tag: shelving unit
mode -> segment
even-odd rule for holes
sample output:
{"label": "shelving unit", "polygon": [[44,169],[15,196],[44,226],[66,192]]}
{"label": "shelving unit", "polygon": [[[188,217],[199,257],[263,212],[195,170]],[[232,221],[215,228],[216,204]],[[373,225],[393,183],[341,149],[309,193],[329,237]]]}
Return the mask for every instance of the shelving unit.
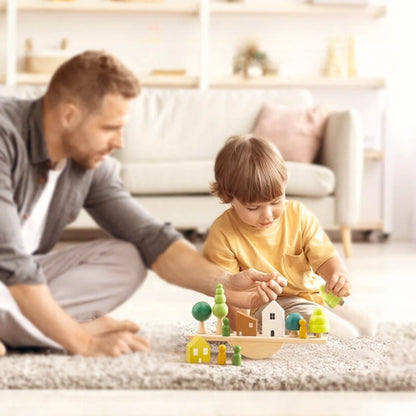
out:
{"label": "shelving unit", "polygon": [[17,10],[24,12],[46,12],[50,11],[87,12],[101,13],[106,12],[136,12],[143,13],[184,14],[197,15],[199,11],[198,1],[194,0],[184,0],[172,2],[142,2],[102,1],[99,0],[86,2],[79,0],[72,2],[57,2],[42,0],[36,1],[19,1],[17,5]]}
{"label": "shelving unit", "polygon": [[62,2],[43,0],[28,1],[24,0],[0,0],[0,12],[5,12],[7,16],[8,51],[6,59],[7,63],[6,75],[0,74],[0,82],[11,85],[18,84],[44,84],[49,81],[50,75],[44,74],[31,74],[18,72],[16,61],[17,57],[16,46],[17,30],[16,26],[17,14],[21,13],[52,12],[97,13],[139,13],[173,15],[186,15],[199,17],[200,23],[201,52],[200,57],[200,73],[194,76],[140,76],[143,87],[220,88],[304,87],[311,88],[385,88],[385,82],[383,78],[362,77],[352,78],[341,77],[333,78],[318,76],[284,77],[265,77],[249,80],[236,76],[227,76],[210,79],[208,75],[209,23],[211,18],[217,15],[242,15],[265,14],[296,16],[365,16],[371,18],[379,18],[386,14],[386,6],[333,6],[306,4],[297,4],[291,5],[277,4],[272,0],[253,3],[234,3],[203,0],[178,0],[174,2],[165,1],[157,2],[136,1],[129,2],[105,0]]}
{"label": "shelving unit", "polygon": [[[329,17],[354,17],[376,19],[386,16],[387,8],[381,5],[359,6],[334,6],[305,4],[280,4],[274,0],[243,2],[224,2],[204,0],[181,0],[156,2],[95,0],[88,1],[80,0],[69,2],[57,2],[45,0],[0,0],[0,14],[4,14],[6,26],[0,30],[6,30],[6,74],[0,74],[0,83],[11,85],[21,84],[42,85],[49,83],[50,74],[32,74],[19,71],[17,67],[18,55],[17,51],[18,29],[17,22],[20,15],[34,13],[50,13],[108,14],[113,13],[119,15],[143,14],[163,18],[185,16],[190,19],[198,19],[199,53],[199,69],[195,75],[150,75],[138,74],[143,87],[182,88],[276,88],[304,87],[310,89],[329,89],[346,90],[350,89],[373,90],[386,88],[386,80],[382,77],[360,77],[352,78],[343,77],[331,78],[316,75],[263,77],[252,79],[246,79],[240,76],[220,76],[210,77],[209,72],[210,56],[211,20],[239,16],[242,20],[254,15],[295,18],[301,23],[306,18]],[[383,149],[364,149],[364,159],[370,163],[386,163]],[[353,229],[383,231],[384,216],[381,220],[366,221],[358,225]]]}

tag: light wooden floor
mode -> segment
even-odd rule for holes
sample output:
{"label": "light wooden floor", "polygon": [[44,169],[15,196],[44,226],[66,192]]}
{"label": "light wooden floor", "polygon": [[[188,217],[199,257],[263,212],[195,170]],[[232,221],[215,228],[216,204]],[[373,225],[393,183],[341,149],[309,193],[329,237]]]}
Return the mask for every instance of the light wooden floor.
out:
{"label": "light wooden floor", "polygon": [[[184,416],[194,414],[201,416],[223,415],[234,416],[254,415],[258,416],[277,415],[338,415],[342,416],[351,415],[416,415],[416,393],[338,392],[233,392],[194,391],[0,391],[0,416],[28,415],[32,416],[43,415],[124,415],[177,415]],[[347,263],[352,273],[353,295],[355,301],[363,303],[382,320],[403,322],[416,320],[416,244],[383,243],[360,243],[353,246],[353,257]],[[190,310],[194,302],[206,299],[203,295],[167,284],[151,273],[142,288],[127,302],[112,314],[116,317],[128,317],[139,322],[159,322],[166,317],[166,310],[169,310],[169,320],[193,320]]]}

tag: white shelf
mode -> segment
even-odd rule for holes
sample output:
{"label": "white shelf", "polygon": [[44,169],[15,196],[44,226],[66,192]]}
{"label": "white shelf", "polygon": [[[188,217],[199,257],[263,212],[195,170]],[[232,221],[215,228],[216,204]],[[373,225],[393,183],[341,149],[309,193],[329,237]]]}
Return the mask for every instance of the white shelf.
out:
{"label": "white shelf", "polygon": [[[155,75],[153,76],[139,76],[139,79],[142,86],[147,87],[174,87],[193,88],[198,86],[198,76],[173,76]],[[43,85],[48,83],[50,79],[51,75],[47,74],[18,73],[16,79],[17,84],[39,85]]]}
{"label": "white shelf", "polygon": [[[383,88],[385,83],[383,78],[336,78],[314,77],[291,78],[275,77],[265,77],[249,80],[239,77],[225,77],[213,79],[210,83],[210,87],[217,88],[243,88],[282,87],[307,87],[311,88],[330,87],[363,88]],[[148,75],[139,77],[140,81],[143,86],[154,87],[179,87],[194,88],[198,87],[199,81],[199,76],[183,76]],[[47,84],[50,79],[50,74],[17,73],[16,82],[19,84]]]}
{"label": "white shelf", "polygon": [[377,18],[385,15],[387,11],[387,7],[382,5],[364,6],[351,6],[341,5],[337,6],[325,5],[301,4],[294,5],[278,4],[271,2],[259,2],[253,3],[225,3],[215,2],[211,3],[211,12],[215,14],[245,14],[249,15],[256,14],[294,15],[301,16],[320,16],[327,15],[350,16],[365,16]]}
{"label": "white shelf", "polygon": [[81,12],[129,12],[152,13],[158,13],[187,14],[194,15],[198,13],[199,9],[198,1],[194,0],[183,0],[172,2],[137,2],[101,0],[89,1],[85,1],[81,0],[64,2],[58,2],[43,0],[35,1],[18,1],[17,8],[19,11],[38,12],[56,11]]}
{"label": "white shelf", "polygon": [[310,87],[308,88],[331,87],[366,88],[383,88],[385,85],[385,80],[382,78],[376,78],[362,77],[353,78],[309,77],[267,77],[269,76],[251,79],[247,79],[240,76],[230,76],[226,77],[214,78],[210,83],[210,87],[225,88],[242,88],[277,87]]}

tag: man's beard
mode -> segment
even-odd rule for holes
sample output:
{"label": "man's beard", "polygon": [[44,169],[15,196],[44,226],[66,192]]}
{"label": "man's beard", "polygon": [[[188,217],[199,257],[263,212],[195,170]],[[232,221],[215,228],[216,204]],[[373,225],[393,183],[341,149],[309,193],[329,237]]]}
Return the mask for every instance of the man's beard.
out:
{"label": "man's beard", "polygon": [[73,145],[73,143],[71,139],[74,135],[70,133],[64,133],[62,140],[64,151],[67,156],[68,157],[87,170],[92,169],[98,166],[99,162],[94,161],[94,159],[89,155],[80,151],[78,147]]}

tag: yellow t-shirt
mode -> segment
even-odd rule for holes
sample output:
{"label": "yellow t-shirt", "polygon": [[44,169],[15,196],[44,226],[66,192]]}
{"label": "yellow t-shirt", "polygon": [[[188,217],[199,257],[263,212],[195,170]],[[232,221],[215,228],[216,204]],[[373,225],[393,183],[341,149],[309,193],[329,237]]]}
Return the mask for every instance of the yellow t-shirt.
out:
{"label": "yellow t-shirt", "polygon": [[315,302],[323,303],[318,291],[319,287],[324,283],[323,279],[315,273],[318,268],[329,259],[337,255],[335,248],[315,217],[302,203],[290,200],[285,202],[285,209],[279,219],[266,229],[258,229],[246,224],[240,220],[233,208],[226,210],[221,216],[216,219],[211,227],[204,246],[204,256],[211,261],[226,270],[234,273],[251,268],[264,272],[271,272],[276,271],[288,280],[288,284],[283,290],[282,296],[291,296],[296,295]]}

